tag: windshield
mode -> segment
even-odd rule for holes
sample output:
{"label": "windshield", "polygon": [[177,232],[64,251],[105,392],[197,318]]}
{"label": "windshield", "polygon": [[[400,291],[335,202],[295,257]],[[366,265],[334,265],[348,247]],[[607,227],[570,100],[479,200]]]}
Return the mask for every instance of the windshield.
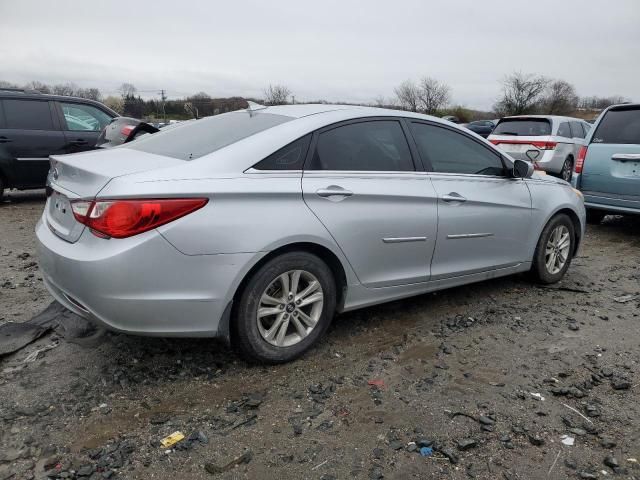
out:
{"label": "windshield", "polygon": [[179,124],[174,127],[163,129],[157,133],[145,136],[121,147],[175,158],[188,161],[201,157],[255,134],[293,119],[291,117],[267,113],[253,112],[238,111],[214,116]]}
{"label": "windshield", "polygon": [[541,118],[537,119],[527,118],[517,119],[504,119],[500,121],[492,133],[494,135],[534,136],[546,136],[551,134],[551,124],[549,120]]}
{"label": "windshield", "polygon": [[617,110],[611,110],[607,112],[595,131],[592,141],[594,143],[621,144],[640,144],[640,107]]}

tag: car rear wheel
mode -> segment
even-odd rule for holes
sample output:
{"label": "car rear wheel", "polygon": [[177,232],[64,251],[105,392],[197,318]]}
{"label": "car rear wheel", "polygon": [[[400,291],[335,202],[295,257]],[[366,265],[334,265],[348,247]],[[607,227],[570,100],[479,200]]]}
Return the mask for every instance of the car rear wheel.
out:
{"label": "car rear wheel", "polygon": [[318,256],[305,252],[290,252],[271,259],[256,271],[249,280],[241,295],[235,312],[234,325],[234,341],[244,355],[252,361],[267,363],[283,363],[297,358],[315,343],[328,327],[334,315],[336,300],[336,288],[331,269]]}
{"label": "car rear wheel", "polygon": [[573,169],[573,159],[570,157],[565,160],[565,161],[562,168],[560,176],[564,181],[570,182],[572,177]]}
{"label": "car rear wheel", "polygon": [[574,249],[575,235],[574,225],[570,218],[564,214],[558,214],[550,220],[543,230],[535,250],[532,268],[532,272],[537,280],[542,283],[549,284],[559,281],[565,274],[569,267]]}
{"label": "car rear wheel", "polygon": [[587,209],[586,213],[586,217],[587,223],[592,224],[596,224],[594,225],[600,224],[606,215],[606,212],[602,210]]}

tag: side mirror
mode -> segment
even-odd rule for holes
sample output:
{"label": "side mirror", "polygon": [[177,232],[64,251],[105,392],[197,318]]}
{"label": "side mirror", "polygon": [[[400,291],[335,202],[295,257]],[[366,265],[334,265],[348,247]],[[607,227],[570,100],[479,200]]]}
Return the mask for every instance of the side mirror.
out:
{"label": "side mirror", "polygon": [[518,159],[514,161],[513,168],[513,177],[518,178],[529,178],[533,175],[534,169],[532,164],[523,160]]}

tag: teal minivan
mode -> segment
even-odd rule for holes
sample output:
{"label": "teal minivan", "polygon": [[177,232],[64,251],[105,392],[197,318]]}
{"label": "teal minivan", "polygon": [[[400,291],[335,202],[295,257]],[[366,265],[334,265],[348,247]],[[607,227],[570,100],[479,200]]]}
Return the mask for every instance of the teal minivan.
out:
{"label": "teal minivan", "polygon": [[587,211],[587,222],[598,223],[608,214],[640,214],[640,104],[623,104],[608,107],[600,116],[586,137],[586,144],[580,149],[574,168],[572,185],[582,191]]}

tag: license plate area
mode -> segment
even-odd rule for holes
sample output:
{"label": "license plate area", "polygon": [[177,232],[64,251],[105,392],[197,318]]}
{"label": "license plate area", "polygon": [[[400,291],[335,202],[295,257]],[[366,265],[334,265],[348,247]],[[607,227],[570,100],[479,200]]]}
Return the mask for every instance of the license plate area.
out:
{"label": "license plate area", "polygon": [[75,220],[71,206],[71,202],[66,196],[55,190],[53,190],[47,201],[46,209],[47,211],[47,221],[52,231],[58,236],[68,241],[73,242],[78,238],[84,226]]}

